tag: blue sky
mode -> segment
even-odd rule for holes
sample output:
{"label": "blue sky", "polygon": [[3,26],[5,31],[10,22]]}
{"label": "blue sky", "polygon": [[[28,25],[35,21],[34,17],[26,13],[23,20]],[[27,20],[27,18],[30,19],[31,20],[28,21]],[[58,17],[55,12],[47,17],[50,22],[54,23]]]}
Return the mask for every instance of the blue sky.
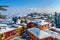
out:
{"label": "blue sky", "polygon": [[60,6],[59,3],[60,5],[60,0],[0,0],[0,5],[7,5],[11,7],[17,7],[24,8],[37,7],[43,7],[41,8],[46,7],[53,7]]}
{"label": "blue sky", "polygon": [[[41,9],[43,12],[43,9],[45,13],[46,11],[51,12],[56,11],[60,12],[60,0],[0,0],[0,5],[8,5],[9,7],[7,11],[3,13],[7,14],[5,15],[11,14],[9,15],[14,15],[15,13],[15,16],[17,12],[18,13],[23,14],[21,13],[26,13],[30,11],[31,13],[31,10],[27,10],[33,8],[35,8],[35,10],[32,10],[33,11],[40,11],[41,13]],[[17,15],[18,15],[19,14],[17,14]]]}

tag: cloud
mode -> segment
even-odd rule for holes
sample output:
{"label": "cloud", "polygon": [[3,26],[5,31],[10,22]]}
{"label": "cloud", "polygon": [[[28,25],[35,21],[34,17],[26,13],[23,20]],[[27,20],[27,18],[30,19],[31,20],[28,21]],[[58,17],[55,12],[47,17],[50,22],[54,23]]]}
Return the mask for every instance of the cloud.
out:
{"label": "cloud", "polygon": [[31,12],[35,12],[46,13],[53,14],[55,12],[60,12],[60,8],[30,8],[29,12],[30,11]]}
{"label": "cloud", "polygon": [[1,12],[4,14],[8,16],[9,17],[16,16],[17,15],[21,16],[19,15],[26,15],[32,12],[37,12],[40,13],[38,12],[43,13],[50,13],[51,14],[55,12],[56,10],[56,12],[60,12],[60,8],[25,8],[27,9],[23,8],[18,8],[20,7],[16,8],[10,8],[5,12]]}
{"label": "cloud", "polygon": [[53,8],[30,8],[31,13],[32,12],[36,12],[45,13],[51,13],[55,11]]}

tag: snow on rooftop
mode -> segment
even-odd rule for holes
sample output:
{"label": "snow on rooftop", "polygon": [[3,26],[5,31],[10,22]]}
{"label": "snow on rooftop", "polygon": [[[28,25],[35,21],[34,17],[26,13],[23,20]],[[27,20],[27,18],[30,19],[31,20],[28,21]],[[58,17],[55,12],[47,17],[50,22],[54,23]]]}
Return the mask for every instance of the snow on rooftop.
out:
{"label": "snow on rooftop", "polygon": [[32,22],[34,21],[31,20],[27,20],[27,23]]}
{"label": "snow on rooftop", "polygon": [[52,27],[50,28],[52,28],[60,32],[60,28]]}
{"label": "snow on rooftop", "polygon": [[17,28],[12,28],[6,27],[6,29],[0,29],[0,34],[6,32],[16,29]]}
{"label": "snow on rooftop", "polygon": [[41,30],[38,30],[40,29],[33,27],[35,28],[26,29],[35,36],[40,39],[45,38],[50,36],[50,34],[48,34],[48,33]]}
{"label": "snow on rooftop", "polygon": [[26,23],[22,23],[22,25],[28,25]]}
{"label": "snow on rooftop", "polygon": [[19,28],[23,27],[19,25],[18,25]]}
{"label": "snow on rooftop", "polygon": [[33,16],[33,18],[40,18],[40,16],[35,16],[37,15]]}
{"label": "snow on rooftop", "polygon": [[[0,24],[1,29],[0,30],[0,34],[6,32],[16,29],[17,28],[11,28],[6,24]],[[19,28],[23,26],[14,24],[14,26],[18,26]]]}
{"label": "snow on rooftop", "polygon": [[31,22],[36,23],[39,25],[43,25],[48,24],[50,23],[45,21],[46,20],[40,19],[37,19],[33,20],[27,20],[27,23]]}
{"label": "snow on rooftop", "polygon": [[0,27],[5,26],[9,26],[6,24],[0,24]]}
{"label": "snow on rooftop", "polygon": [[60,40],[60,34],[56,32],[54,32],[50,30],[43,30],[48,33],[54,38],[56,38]]}
{"label": "snow on rooftop", "polygon": [[38,21],[38,25],[41,25],[50,24],[44,20],[38,20],[40,21],[36,20]]}
{"label": "snow on rooftop", "polygon": [[13,24],[13,26],[18,26],[19,28],[22,27],[21,25]]}
{"label": "snow on rooftop", "polygon": [[40,22],[42,23],[38,23],[38,25],[42,25],[49,24],[48,22]]}
{"label": "snow on rooftop", "polygon": [[39,25],[42,25],[49,24],[49,23],[42,19],[36,19],[33,21]]}
{"label": "snow on rooftop", "polygon": [[16,23],[17,24],[22,24],[20,22],[22,21],[18,19]]}
{"label": "snow on rooftop", "polygon": [[3,24],[7,24],[12,22],[12,19],[0,19],[0,25],[2,23]]}

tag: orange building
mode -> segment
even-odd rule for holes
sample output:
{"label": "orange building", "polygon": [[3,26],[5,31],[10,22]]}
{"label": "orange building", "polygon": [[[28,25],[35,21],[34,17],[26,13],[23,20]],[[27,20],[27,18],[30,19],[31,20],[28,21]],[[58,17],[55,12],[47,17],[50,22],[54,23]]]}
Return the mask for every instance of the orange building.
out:
{"label": "orange building", "polygon": [[49,28],[49,23],[44,20],[40,20],[42,21],[38,22],[38,27],[40,30],[44,30]]}
{"label": "orange building", "polygon": [[44,30],[49,28],[49,22],[44,21],[46,20],[38,19],[34,19],[36,20],[28,21],[27,26],[28,27],[36,27],[40,29],[40,30]]}
{"label": "orange building", "polygon": [[49,28],[49,24],[46,22],[47,23],[42,24],[44,23],[38,25],[38,27],[40,30],[44,30]]}
{"label": "orange building", "polygon": [[39,30],[39,29],[34,27],[34,28],[27,29],[29,37],[33,40],[54,40],[53,36],[52,38],[51,35],[41,30]]}
{"label": "orange building", "polygon": [[49,28],[49,22],[45,22],[47,21],[40,19],[36,19],[32,21],[32,25],[35,27],[37,27],[41,30],[44,30]]}

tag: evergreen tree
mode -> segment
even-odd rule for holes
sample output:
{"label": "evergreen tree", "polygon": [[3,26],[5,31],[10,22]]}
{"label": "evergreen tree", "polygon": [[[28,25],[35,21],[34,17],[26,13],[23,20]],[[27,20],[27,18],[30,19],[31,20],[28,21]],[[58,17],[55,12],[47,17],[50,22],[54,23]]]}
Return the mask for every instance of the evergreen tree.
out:
{"label": "evergreen tree", "polygon": [[13,20],[15,24],[17,20],[17,17],[16,16],[12,18],[12,22]]}

